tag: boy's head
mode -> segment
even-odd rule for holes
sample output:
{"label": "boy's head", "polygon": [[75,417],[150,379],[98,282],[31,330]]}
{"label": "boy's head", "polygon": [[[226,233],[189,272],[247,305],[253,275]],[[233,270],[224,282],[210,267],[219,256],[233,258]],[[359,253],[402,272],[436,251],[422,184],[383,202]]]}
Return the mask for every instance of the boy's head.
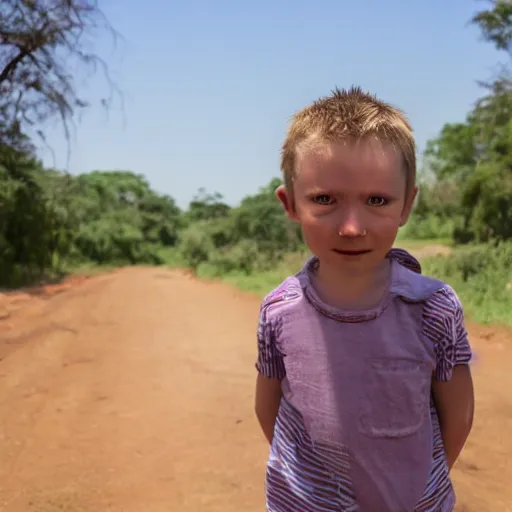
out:
{"label": "boy's head", "polygon": [[[298,112],[293,118],[283,145],[281,165],[285,184],[277,190],[277,194],[289,216],[301,223],[307,245],[318,257],[339,260],[340,256],[349,261],[378,261],[392,247],[399,227],[407,221],[416,193],[415,183],[416,165],[415,144],[411,126],[401,111],[356,88],[336,91],[330,96],[319,100]],[[354,256],[342,254],[346,251],[367,251],[364,255]]]}

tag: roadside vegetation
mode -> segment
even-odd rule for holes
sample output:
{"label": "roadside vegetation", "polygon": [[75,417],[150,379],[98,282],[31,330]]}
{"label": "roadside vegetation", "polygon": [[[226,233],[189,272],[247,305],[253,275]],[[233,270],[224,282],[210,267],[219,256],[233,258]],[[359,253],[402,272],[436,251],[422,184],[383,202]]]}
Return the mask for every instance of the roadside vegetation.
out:
{"label": "roadside vegetation", "polygon": [[[47,120],[58,117],[65,130],[78,111],[88,106],[87,100],[79,96],[60,56],[64,53],[75,57],[73,66],[101,62],[98,56],[86,52],[80,42],[83,35],[102,29],[115,35],[94,3],[77,1],[27,2],[20,0],[5,0],[0,16],[0,287],[10,288],[59,277],[78,269],[140,264],[186,266],[205,278],[220,278],[262,295],[303,264],[307,254],[297,227],[286,219],[273,193],[280,181],[277,177],[234,207],[225,203],[221,195],[200,189],[186,210],[178,208],[173,197],[154,191],[142,174],[126,170],[96,170],[79,176],[44,167],[35,154],[35,140],[45,139],[40,128]],[[508,65],[482,86],[482,95],[462,123],[446,123],[436,139],[430,141],[421,161],[419,196],[410,222],[400,233],[398,244],[421,256],[424,272],[445,280],[456,288],[470,316],[479,321],[512,323],[512,74]],[[495,0],[472,18],[487,42],[494,45],[510,62],[512,43],[512,3]],[[445,247],[443,255],[432,255],[425,247]],[[111,96],[102,102],[108,107]],[[108,82],[110,94],[115,88]]]}

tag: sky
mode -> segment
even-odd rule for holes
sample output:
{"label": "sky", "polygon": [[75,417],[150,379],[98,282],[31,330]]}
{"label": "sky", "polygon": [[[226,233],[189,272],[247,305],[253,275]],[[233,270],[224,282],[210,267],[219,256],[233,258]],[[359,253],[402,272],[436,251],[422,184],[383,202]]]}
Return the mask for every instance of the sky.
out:
{"label": "sky", "polygon": [[[367,0],[363,2],[332,0],[263,0],[252,2],[239,0],[135,1],[99,0],[100,7],[121,37],[114,46],[111,36],[98,36],[94,41],[96,52],[107,62],[111,78],[120,91],[108,112],[96,105],[87,110],[76,123],[69,145],[58,123],[48,129],[48,148],[39,148],[44,164],[77,174],[94,170],[129,170],[144,175],[154,190],[170,195],[184,208],[201,187],[222,194],[226,202],[234,205],[279,175],[280,148],[291,116],[302,107],[335,89],[357,85],[404,110],[413,125],[420,154],[428,139],[435,137],[446,122],[463,121],[474,101],[485,93],[476,82],[490,77],[501,57],[490,44],[483,41],[477,28],[467,23],[473,13],[487,4],[477,0]],[[110,91],[100,71],[93,80],[77,86],[87,98],[98,99]]]}

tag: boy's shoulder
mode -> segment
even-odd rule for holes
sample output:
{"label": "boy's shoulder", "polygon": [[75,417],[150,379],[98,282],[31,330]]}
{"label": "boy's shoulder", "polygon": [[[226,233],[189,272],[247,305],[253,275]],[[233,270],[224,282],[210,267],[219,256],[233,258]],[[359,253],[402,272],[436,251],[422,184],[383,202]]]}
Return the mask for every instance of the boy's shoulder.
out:
{"label": "boy's shoulder", "polygon": [[393,283],[393,292],[409,302],[421,302],[425,303],[427,307],[436,308],[439,315],[450,315],[462,309],[461,303],[455,291],[449,284],[445,282],[422,273],[421,265],[418,260],[407,251],[399,248],[393,248],[390,252],[389,256],[399,264],[396,278]]}
{"label": "boy's shoulder", "polygon": [[[454,289],[446,282],[423,274],[420,262],[406,250],[399,248],[394,248],[389,252],[388,257],[395,262],[395,273],[391,287],[391,293],[409,303],[422,303],[428,316],[434,315],[441,321],[445,318],[456,316],[462,314],[462,305]],[[304,297],[303,283],[306,265],[295,274],[286,278],[263,298],[260,305],[260,321],[266,323],[271,322],[280,316],[291,311],[298,305]]]}
{"label": "boy's shoulder", "polygon": [[303,271],[302,268],[299,272],[286,278],[276,287],[265,296],[261,302],[260,307],[260,319],[269,321],[295,305],[303,296],[303,288],[301,282],[301,275]]}

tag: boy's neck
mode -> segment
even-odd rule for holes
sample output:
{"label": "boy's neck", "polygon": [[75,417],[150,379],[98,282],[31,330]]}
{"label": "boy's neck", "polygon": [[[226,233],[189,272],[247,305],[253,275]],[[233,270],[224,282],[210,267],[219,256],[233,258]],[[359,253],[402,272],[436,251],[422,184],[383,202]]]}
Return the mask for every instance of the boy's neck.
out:
{"label": "boy's neck", "polygon": [[342,309],[369,309],[378,304],[387,288],[391,267],[391,261],[386,258],[375,268],[365,272],[358,273],[350,269],[343,271],[338,268],[334,269],[320,262],[314,276],[314,286],[321,299],[331,306]]}

